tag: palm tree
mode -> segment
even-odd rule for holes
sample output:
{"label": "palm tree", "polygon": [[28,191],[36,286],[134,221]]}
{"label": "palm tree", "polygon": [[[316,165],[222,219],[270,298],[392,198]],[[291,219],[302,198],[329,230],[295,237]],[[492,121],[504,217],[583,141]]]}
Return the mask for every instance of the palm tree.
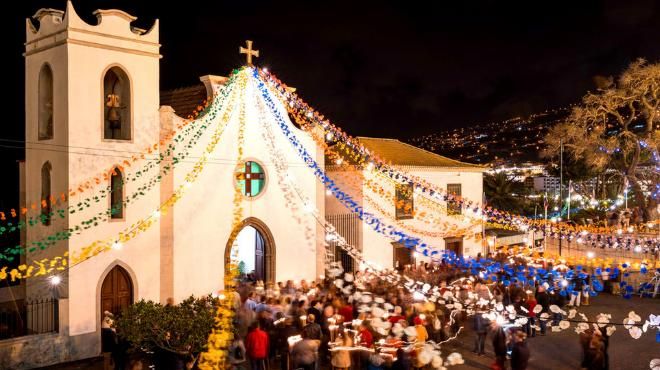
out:
{"label": "palm tree", "polygon": [[484,178],[484,189],[486,197],[487,205],[491,206],[498,209],[506,211],[515,211],[519,214],[523,209],[523,199],[520,198],[525,192],[524,184],[521,182],[514,179],[503,172],[492,174],[486,174]]}

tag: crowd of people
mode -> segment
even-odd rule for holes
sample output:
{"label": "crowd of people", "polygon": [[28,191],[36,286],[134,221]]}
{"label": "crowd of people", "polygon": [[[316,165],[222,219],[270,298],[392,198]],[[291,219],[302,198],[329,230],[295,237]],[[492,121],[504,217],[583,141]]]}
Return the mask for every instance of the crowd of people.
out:
{"label": "crowd of people", "polygon": [[[335,369],[408,369],[437,368],[447,364],[447,359],[437,358],[439,344],[455,338],[464,326],[469,326],[475,336],[474,353],[485,356],[487,339],[490,333],[494,354],[493,369],[505,369],[507,360],[513,370],[526,369],[530,354],[527,345],[528,338],[546,335],[548,324],[557,325],[563,318],[561,312],[551,312],[550,306],[555,305],[560,308],[588,304],[590,287],[589,274],[576,275],[571,281],[560,280],[529,284],[524,280],[508,284],[484,281],[448,264],[422,263],[401,271],[406,278],[394,284],[386,279],[370,277],[362,271],[343,279],[328,278],[313,282],[300,281],[297,285],[292,281],[266,287],[262,283],[242,284],[235,298],[236,315],[234,340],[228,353],[232,369],[317,369],[331,367]],[[607,369],[607,341],[601,332],[581,334],[584,352],[582,367],[589,369]],[[525,318],[525,324],[512,320],[500,321],[486,319],[487,308],[476,305],[476,301],[489,302],[494,301],[506,307],[512,304],[517,318]],[[413,281],[435,287],[438,297],[447,298],[445,292],[452,291],[450,302],[416,297],[413,290],[405,287],[404,281]],[[356,298],[356,289],[346,289],[359,281],[363,295],[370,295],[368,300]],[[458,304],[472,301],[471,310],[452,310]],[[566,294],[569,283],[572,292]]]}
{"label": "crowd of people", "polygon": [[460,326],[458,318],[450,320],[450,311],[443,306],[417,302],[405,288],[371,280],[365,290],[373,293],[374,299],[388,309],[380,314],[363,310],[362,304],[365,300],[357,300],[334,282],[328,279],[310,284],[302,280],[297,286],[291,281],[266,290],[260,285],[241,285],[240,302],[236,302],[237,310],[234,341],[229,351],[230,361],[234,369],[264,369],[267,362],[273,369],[276,363],[282,369],[312,369],[330,365],[335,369],[381,368],[404,369],[421,368],[431,362],[423,360],[422,346],[428,341],[438,343],[456,334]]}

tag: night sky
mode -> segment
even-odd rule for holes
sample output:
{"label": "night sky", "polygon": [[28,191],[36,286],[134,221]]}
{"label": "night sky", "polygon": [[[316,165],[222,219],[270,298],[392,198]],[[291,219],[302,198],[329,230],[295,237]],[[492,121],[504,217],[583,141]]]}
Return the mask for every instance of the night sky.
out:
{"label": "night sky", "polygon": [[[211,74],[226,75],[245,61],[236,50],[249,37],[263,56],[257,59],[258,65],[267,67],[288,84],[296,87],[305,100],[351,134],[402,138],[532,113],[577,102],[586,91],[594,88],[593,76],[616,75],[632,61],[641,56],[653,62],[660,60],[660,4],[652,0],[570,1],[437,1],[435,6],[410,1],[393,3],[358,1],[158,1],[74,0],[78,14],[90,23],[96,22],[92,12],[99,8],[118,8],[138,17],[137,26],[148,29],[155,18],[160,18],[161,66],[161,89],[197,84],[199,75]],[[9,119],[5,119],[0,139],[24,139],[24,64],[25,19],[43,7],[65,9],[65,0],[13,2],[11,12],[5,12],[2,25],[7,47],[3,55],[10,68],[6,71]],[[0,148],[2,166],[8,174],[15,173],[15,160],[23,157],[23,151]]]}

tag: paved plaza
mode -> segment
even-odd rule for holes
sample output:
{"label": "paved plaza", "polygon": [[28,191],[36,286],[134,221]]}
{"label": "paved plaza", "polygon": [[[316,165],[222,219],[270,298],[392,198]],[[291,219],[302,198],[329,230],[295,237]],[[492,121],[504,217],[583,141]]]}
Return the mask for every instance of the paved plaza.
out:
{"label": "paved plaza", "polygon": [[[581,350],[578,337],[574,330],[575,324],[571,328],[557,333],[549,330],[547,336],[538,336],[528,339],[528,345],[531,353],[530,358],[529,369],[540,370],[579,369],[581,357]],[[616,331],[611,338],[609,347],[610,369],[644,370],[649,369],[649,363],[652,358],[660,358],[660,343],[655,342],[655,332],[646,332],[641,338],[634,340],[623,326],[618,326]],[[634,297],[629,300],[607,294],[603,294],[591,299],[592,306],[581,306],[578,312],[585,313],[589,319],[594,319],[599,312],[612,314],[612,322],[619,323],[633,310],[644,320],[648,318],[649,314],[660,314],[660,299],[654,299]],[[442,355],[457,351],[464,356],[465,364],[451,369],[488,369],[494,358],[489,334],[486,350],[487,356],[479,357],[471,353],[474,337],[470,329],[468,320],[466,331],[456,343],[447,346]]]}

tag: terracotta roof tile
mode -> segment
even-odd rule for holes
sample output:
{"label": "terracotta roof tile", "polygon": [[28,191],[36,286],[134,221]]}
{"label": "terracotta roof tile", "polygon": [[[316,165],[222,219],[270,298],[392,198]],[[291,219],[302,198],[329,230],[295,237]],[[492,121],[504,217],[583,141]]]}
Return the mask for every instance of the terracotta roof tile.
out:
{"label": "terracotta roof tile", "polygon": [[487,170],[484,166],[462,162],[445,157],[422,149],[395,139],[362,137],[357,138],[362,145],[385,161],[395,165],[431,167],[458,168],[465,168]]}
{"label": "terracotta roof tile", "polygon": [[207,97],[207,91],[204,85],[203,84],[186,87],[163,91],[160,94],[160,105],[162,106],[166,105],[172,107],[177,115],[181,117],[186,118],[193,113],[196,108],[203,103],[203,102]]}

